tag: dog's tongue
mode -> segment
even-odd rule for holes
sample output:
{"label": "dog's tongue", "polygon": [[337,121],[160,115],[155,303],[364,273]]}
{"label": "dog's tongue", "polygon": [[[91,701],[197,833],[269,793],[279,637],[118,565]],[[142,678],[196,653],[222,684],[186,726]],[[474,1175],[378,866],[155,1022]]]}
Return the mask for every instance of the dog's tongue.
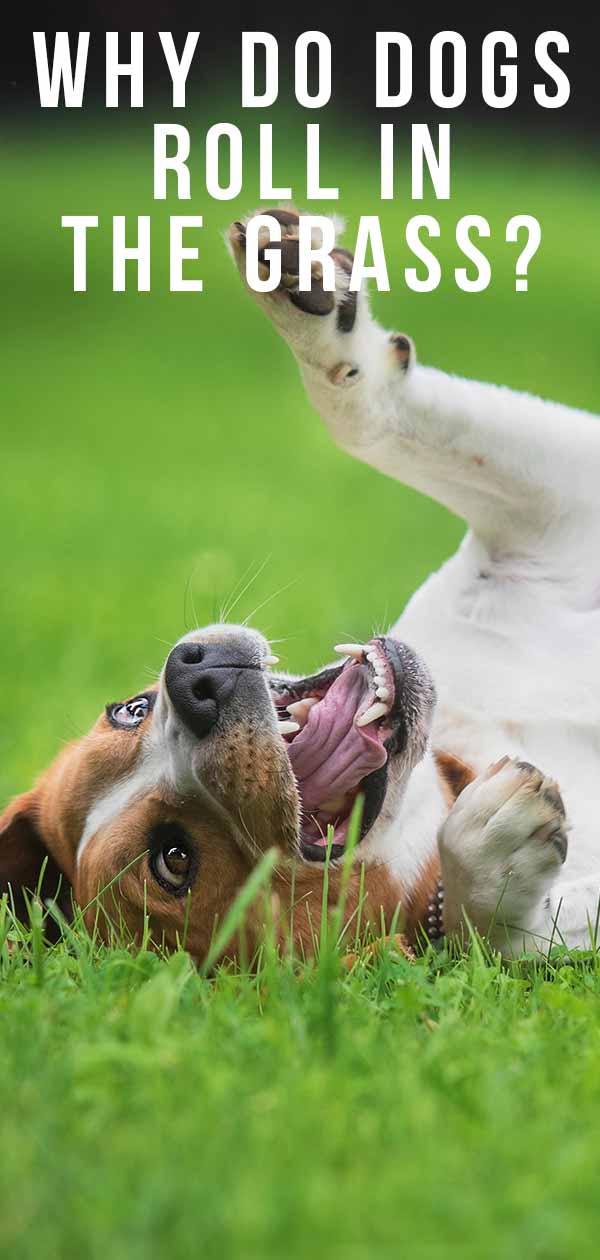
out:
{"label": "dog's tongue", "polygon": [[364,777],[385,763],[388,755],[373,729],[371,734],[368,727],[357,729],[354,725],[355,716],[368,687],[366,670],[358,665],[348,665],[342,672],[319,703],[311,707],[305,727],[294,738],[289,747],[289,757],[297,779],[305,812],[316,812],[323,801],[343,795],[357,786]]}

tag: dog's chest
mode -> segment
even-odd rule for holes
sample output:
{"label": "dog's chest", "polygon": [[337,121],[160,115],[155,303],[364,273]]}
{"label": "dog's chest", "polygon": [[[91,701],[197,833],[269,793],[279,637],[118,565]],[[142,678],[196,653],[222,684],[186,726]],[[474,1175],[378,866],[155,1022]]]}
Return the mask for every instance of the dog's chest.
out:
{"label": "dog's chest", "polygon": [[434,744],[453,752],[480,770],[506,753],[524,757],[558,779],[567,803],[597,801],[600,787],[600,624],[596,613],[581,613],[555,600],[541,584],[480,578],[469,570],[460,554],[428,581],[409,604],[393,632],[413,645],[423,656],[433,674],[439,696],[433,735]]}

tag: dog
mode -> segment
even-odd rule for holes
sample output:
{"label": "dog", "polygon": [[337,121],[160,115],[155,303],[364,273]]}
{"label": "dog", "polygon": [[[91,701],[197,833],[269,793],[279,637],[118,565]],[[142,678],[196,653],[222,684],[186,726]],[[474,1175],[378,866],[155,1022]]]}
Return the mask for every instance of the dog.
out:
{"label": "dog", "polygon": [[[66,748],[31,790],[15,800],[0,819],[0,886],[9,889],[19,912],[27,887],[46,897],[61,883],[103,935],[117,919],[139,941],[148,917],[154,939],[173,949],[184,939],[194,959],[206,959],[215,931],[262,854],[275,847],[278,857],[270,893],[270,916],[280,944],[311,952],[318,934],[325,875],[330,906],[343,899],[344,921],[375,930],[391,926],[400,906],[408,942],[479,932],[507,957],[563,942],[571,948],[595,943],[600,884],[596,837],[597,783],[600,766],[600,582],[595,561],[600,525],[596,480],[600,465],[600,427],[593,417],[556,404],[419,366],[409,337],[383,331],[371,317],[366,293],[350,291],[351,255],[339,245],[334,250],[335,292],[326,291],[317,268],[308,294],[298,287],[298,214],[282,209],[269,211],[281,228],[281,284],[271,293],[252,294],[297,357],[309,398],[338,442],[354,456],[437,499],[466,520],[470,528],[457,554],[415,594],[391,631],[362,644],[339,644],[337,662],[303,678],[279,672],[267,640],[249,628],[215,624],[185,635],[169,654],[157,685],[107,707],[87,736]],[[254,901],[244,928],[244,949],[256,949],[264,927],[264,901]],[[238,222],[228,232],[229,249],[244,278],[247,224]],[[344,859],[358,798],[363,807],[350,866]],[[268,274],[264,239],[258,265]],[[238,937],[227,948],[230,957],[241,949]]]}

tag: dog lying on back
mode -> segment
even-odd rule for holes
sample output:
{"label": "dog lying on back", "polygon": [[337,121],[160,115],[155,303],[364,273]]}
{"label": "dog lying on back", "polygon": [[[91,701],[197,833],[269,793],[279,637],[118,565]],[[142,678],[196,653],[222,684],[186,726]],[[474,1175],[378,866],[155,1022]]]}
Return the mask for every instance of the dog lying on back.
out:
{"label": "dog lying on back", "polygon": [[[537,399],[419,367],[407,336],[386,333],[371,319],[365,295],[349,292],[351,257],[339,247],[334,252],[336,292],[326,293],[317,270],[309,294],[298,291],[297,214],[271,210],[281,227],[282,282],[276,292],[254,296],[296,354],[309,396],[339,442],[356,456],[434,497],[467,520],[471,528],[457,554],[417,592],[389,635],[339,647],[338,662],[302,679],[279,673],[265,638],[246,628],[216,624],[190,633],[171,650],[157,686],[109,706],[86,737],[65,749],[32,790],[11,804],[0,821],[0,877],[19,905],[20,888],[35,888],[45,858],[44,892],[53,892],[59,875],[92,922],[123,921],[138,939],[148,912],[153,938],[174,947],[184,934],[193,957],[202,960],[219,923],[263,852],[274,846],[281,853],[272,884],[272,913],[283,944],[292,919],[296,946],[310,952],[318,929],[328,835],[331,851],[329,902],[338,898],[350,816],[359,795],[363,814],[345,902],[346,920],[356,914],[364,868],[362,922],[380,929],[401,909],[408,939],[459,933],[470,923],[507,955],[563,940],[572,946],[589,944],[600,893],[596,816],[600,747],[600,578],[598,573],[600,426],[591,416]],[[242,275],[245,271],[245,225],[230,228],[230,249]],[[258,901],[247,919],[246,948],[253,950],[261,936],[263,911]],[[560,781],[574,833],[567,858],[565,807],[556,783]]]}
{"label": "dog lying on back", "polygon": [[[320,918],[328,825],[334,827],[331,858],[335,868],[343,854],[351,810],[358,792],[364,793],[363,835],[375,836],[385,828],[381,815],[402,797],[412,770],[426,749],[434,695],[428,674],[412,651],[390,638],[378,638],[312,677],[294,679],[273,673],[268,643],[254,630],[217,624],[189,634],[171,650],[158,685],[122,702],[110,704],[85,738],[65,749],[31,792],[13,802],[1,821],[0,861],[4,886],[35,888],[44,856],[51,855],[44,877],[44,893],[54,893],[59,871],[92,924],[122,923],[139,939],[145,910],[150,916],[153,939],[173,948],[183,938],[196,960],[205,958],[214,931],[264,852],[274,846],[282,853],[272,886],[272,905],[282,945],[288,936],[292,903],[296,947],[311,953]],[[375,865],[368,870],[362,920],[380,929],[382,913],[389,924],[404,893],[391,868]],[[246,948],[252,953],[260,941],[262,901],[246,928]],[[358,869],[348,887],[346,914],[356,914],[360,882]],[[429,883],[419,892],[410,921],[413,935],[425,909]],[[331,905],[337,901],[340,871],[329,870]],[[102,914],[98,916],[97,894],[105,889]],[[296,865],[292,882],[289,859]]]}

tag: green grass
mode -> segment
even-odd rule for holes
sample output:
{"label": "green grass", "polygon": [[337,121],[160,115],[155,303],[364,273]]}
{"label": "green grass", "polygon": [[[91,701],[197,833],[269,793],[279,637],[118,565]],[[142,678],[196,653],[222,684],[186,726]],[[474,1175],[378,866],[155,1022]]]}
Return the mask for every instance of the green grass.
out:
{"label": "green grass", "polygon": [[392,949],[346,974],[330,950],[316,964],[298,968],[267,958],[257,977],[220,972],[214,983],[200,977],[183,952],[165,962],[149,953],[103,952],[79,939],[46,955],[37,973],[25,953],[2,951],[3,980],[0,1003],[0,1095],[4,1155],[0,1168],[4,1247],[20,1257],[81,1254],[98,1260],[157,1256],[404,1255],[502,1258],[594,1256],[600,1217],[597,1190],[597,1135],[600,1086],[600,977],[597,960],[553,970],[521,964],[506,971],[475,948],[461,960],[432,955],[413,964]]}
{"label": "green grass", "polygon": [[[600,981],[596,960],[552,970],[500,967],[475,949],[464,959],[430,956],[412,966],[393,952],[347,975],[331,951],[299,972],[268,957],[258,978],[221,973],[211,982],[194,973],[183,954],[168,962],[121,948],[106,952],[79,935],[45,954],[30,942],[1,950],[0,1065],[2,1238],[15,1255],[115,1257],[378,1255],[566,1258],[597,1253],[597,1136],[600,1119]],[[1,530],[3,542],[0,798],[24,789],[64,741],[86,729],[106,701],[131,693],[157,671],[170,643],[189,625],[209,621],[232,592],[254,578],[234,609],[275,639],[284,664],[306,671],[330,656],[332,642],[364,636],[392,620],[414,588],[455,548],[464,527],[445,511],[337,452],[306,402],[291,355],[243,293],[217,233],[258,199],[254,172],[239,205],[208,203],[199,182],[188,212],[205,214],[204,295],[169,295],[166,289],[166,207],[151,203],[151,112],[128,131],[121,120],[45,119],[43,135],[9,141],[3,166],[3,292],[8,317],[4,334]],[[352,229],[359,213],[382,213],[393,292],[374,298],[381,319],[414,335],[422,359],[471,376],[499,380],[597,410],[600,396],[597,300],[600,271],[597,219],[600,179],[580,155],[526,143],[485,144],[457,129],[453,200],[421,207],[441,219],[443,267],[458,264],[451,228],[461,213],[481,212],[493,225],[494,280],[486,295],[464,296],[446,278],[437,294],[423,297],[405,291],[403,226],[412,209],[405,197],[381,208],[368,143],[351,154],[324,117],[326,177],[343,188],[341,207]],[[114,213],[151,213],[156,247],[152,294],[111,294],[109,218]],[[526,296],[513,292],[514,250],[502,244],[504,222],[523,211],[538,214],[544,232]],[[88,294],[71,294],[70,238],[59,227],[61,213],[99,213],[103,225],[90,250]],[[286,131],[287,167],[302,204],[299,123]]]}

